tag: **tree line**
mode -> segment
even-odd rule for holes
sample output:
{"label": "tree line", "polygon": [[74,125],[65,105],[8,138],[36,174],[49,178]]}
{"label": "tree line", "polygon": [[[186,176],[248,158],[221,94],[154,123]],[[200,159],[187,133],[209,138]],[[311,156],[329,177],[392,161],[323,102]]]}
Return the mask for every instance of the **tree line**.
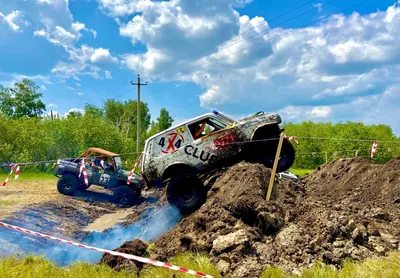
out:
{"label": "tree line", "polygon": [[[400,156],[400,140],[393,132],[390,126],[381,124],[377,125],[368,125],[358,122],[354,122],[338,123],[334,124],[329,122],[325,123],[319,122],[306,121],[298,124],[290,123],[284,123],[285,133],[289,136],[297,136],[298,145],[294,140],[290,140],[295,147],[297,155],[293,167],[296,168],[313,169],[324,163],[332,161],[341,158],[351,158],[357,156],[359,157],[370,158],[373,140],[378,140],[378,147],[372,161],[378,163],[384,163],[396,157]],[[315,138],[306,138],[308,137],[317,137]]]}
{"label": "tree line", "polygon": [[[66,158],[75,157],[89,147],[100,147],[116,153],[134,153],[136,150],[137,100],[118,101],[114,99],[107,99],[102,106],[97,106],[86,104],[83,113],[74,111],[63,117],[56,115],[52,117],[45,114],[46,108],[41,99],[42,95],[39,91],[39,87],[31,80],[25,79],[21,82],[16,82],[12,88],[0,87],[0,164],[6,162],[20,162],[54,160],[60,158]],[[158,117],[152,121],[147,103],[141,102],[140,114],[141,138],[140,146],[143,150],[144,140],[157,133],[170,127],[173,123],[173,119],[165,108],[161,109]],[[124,156],[124,160],[133,161],[137,155],[133,154]]]}
{"label": "tree line", "polygon": [[[22,162],[52,160],[63,158],[75,157],[89,147],[99,147],[121,154],[132,153],[136,151],[137,100],[118,101],[114,99],[108,99],[100,106],[85,104],[84,113],[76,112],[71,112],[65,117],[56,116],[52,118],[45,113],[46,108],[41,99],[42,95],[39,91],[39,87],[31,80],[26,79],[17,83],[11,88],[0,87],[0,164],[6,162]],[[382,163],[400,155],[400,141],[388,125],[366,125],[362,123],[350,122],[336,124],[307,121],[301,123],[287,123],[283,125],[288,136],[297,136],[298,144],[291,140],[298,154],[293,167],[312,169],[322,164],[339,158],[360,156],[369,158],[373,141],[361,140],[380,140],[373,162]],[[170,127],[173,123],[173,119],[164,107],[156,119],[152,121],[149,109],[146,103],[140,102],[141,108],[140,123],[142,132],[141,136],[140,149],[144,148],[144,141],[151,136]],[[138,155],[132,154],[122,157],[131,165]],[[308,138],[308,137],[317,137],[322,139]]]}

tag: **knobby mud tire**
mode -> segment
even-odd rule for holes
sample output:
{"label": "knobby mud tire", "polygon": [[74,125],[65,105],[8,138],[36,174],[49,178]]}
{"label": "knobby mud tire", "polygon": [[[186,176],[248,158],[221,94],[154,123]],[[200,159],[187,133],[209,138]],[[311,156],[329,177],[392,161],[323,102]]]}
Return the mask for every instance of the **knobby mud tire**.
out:
{"label": "knobby mud tire", "polygon": [[131,206],[135,204],[140,195],[138,196],[136,192],[131,188],[125,185],[121,186],[119,186],[115,188],[113,194],[113,198],[114,202],[123,206]]}
{"label": "knobby mud tire", "polygon": [[167,199],[170,205],[178,209],[183,215],[188,214],[193,212],[199,208],[205,203],[206,197],[207,192],[205,187],[199,178],[195,174],[187,173],[180,173],[170,178],[167,184],[166,193]]}
{"label": "knobby mud tire", "polygon": [[73,195],[78,188],[79,184],[78,185],[78,180],[75,175],[69,174],[65,174],[67,175],[64,175],[58,180],[57,185],[58,192],[65,195],[69,195],[69,196]]}
{"label": "knobby mud tire", "polygon": [[[281,149],[280,156],[277,167],[277,173],[283,172],[287,170],[293,165],[295,158],[295,150],[292,144],[288,141],[284,139],[282,143],[282,147]],[[267,146],[266,154],[261,157],[261,161],[260,162],[266,166],[268,168],[273,168],[273,166],[275,158],[278,145],[278,141],[274,143]]]}

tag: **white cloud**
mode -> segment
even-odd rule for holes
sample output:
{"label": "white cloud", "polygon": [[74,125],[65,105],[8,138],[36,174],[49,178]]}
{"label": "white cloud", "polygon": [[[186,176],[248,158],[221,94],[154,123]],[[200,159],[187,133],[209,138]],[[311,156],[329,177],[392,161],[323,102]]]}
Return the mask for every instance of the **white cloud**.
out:
{"label": "white cloud", "polygon": [[323,3],[319,3],[312,5],[316,8],[318,8],[318,12],[321,12],[322,10]]}
{"label": "white cloud", "polygon": [[105,71],[105,75],[106,79],[112,79],[112,76],[110,71]]}
{"label": "white cloud", "polygon": [[73,78],[78,81],[79,81],[78,75],[87,75],[91,76],[96,79],[100,78],[99,72],[103,66],[107,66],[108,64],[118,62],[117,58],[113,57],[110,53],[108,49],[99,48],[95,49],[87,45],[82,45],[81,48],[73,48],[67,51],[69,55],[68,61],[62,61],[56,64],[56,66],[52,69],[52,73],[57,75],[63,78]]}
{"label": "white cloud", "polygon": [[102,65],[106,65],[108,64],[117,62],[118,60],[111,55],[108,49],[98,48],[99,49],[95,49],[93,54],[91,55],[90,60],[93,64]]}
{"label": "white cloud", "polygon": [[84,94],[80,92],[78,92],[77,95],[79,96],[83,96]]}
{"label": "white cloud", "polygon": [[97,32],[94,30],[93,29],[89,29],[89,30],[93,35],[93,36],[96,40],[97,36]]}
{"label": "white cloud", "polygon": [[49,108],[56,108],[59,106],[57,104],[51,103],[46,106]]}
{"label": "white cloud", "polygon": [[[145,53],[125,54],[123,62],[128,68],[159,80],[194,82],[204,90],[199,99],[203,107],[231,111],[236,114],[245,113],[249,110],[282,111],[288,118],[292,114],[299,118],[333,120],[342,119],[342,114],[336,112],[341,107],[352,104],[356,107],[347,112],[348,119],[359,119],[366,121],[365,117],[355,115],[360,100],[370,100],[374,97],[380,97],[389,89],[400,83],[400,16],[400,8],[396,3],[385,10],[369,14],[336,15],[312,27],[292,29],[277,28],[267,29],[268,23],[261,17],[248,18],[245,14],[241,16],[229,5],[237,1],[208,1],[202,2],[204,9],[197,7],[197,3],[175,0],[167,2],[145,2],[98,0],[104,10],[111,15],[119,17],[121,35],[129,37],[134,45],[139,42],[146,45],[147,49]],[[212,48],[206,48],[228,38],[232,38],[222,45]],[[390,108],[392,113],[400,109],[400,101]],[[129,22],[123,22],[125,15],[133,15]],[[384,123],[389,123],[389,119],[381,118]],[[251,32],[242,33],[253,28]]]}
{"label": "white cloud", "polygon": [[[97,32],[82,22],[75,20],[69,8],[69,0],[15,0],[7,2],[6,7],[13,11],[8,15],[0,14],[0,28],[3,28],[3,20],[13,31],[22,31],[22,25],[30,24],[34,27],[33,34],[36,40],[45,39],[50,43],[64,48],[67,54],[67,60],[62,60],[57,63],[51,72],[61,77],[78,79],[79,74],[88,74],[97,78],[99,77],[98,68],[110,62],[118,61],[111,55],[107,49],[87,47],[93,50],[91,54],[93,62],[82,53],[83,45],[78,45],[80,39],[85,35],[96,38]],[[2,9],[4,4],[0,4]],[[64,71],[66,74],[62,76]],[[29,22],[24,19],[29,19]]]}
{"label": "white cloud", "polygon": [[85,109],[79,108],[74,108],[70,109],[67,113],[66,111],[62,116],[63,117],[68,117],[68,115],[72,112],[79,113],[83,115],[85,111],[83,110]]}
{"label": "white cloud", "polygon": [[4,15],[1,11],[0,14],[0,24],[2,20],[3,21],[14,31],[18,32],[22,32],[20,25],[29,25],[29,22],[25,20],[24,19],[24,15],[21,11],[17,10],[15,10],[13,11],[7,15]]}
{"label": "white cloud", "polygon": [[42,91],[43,91],[47,90],[46,86],[42,85],[40,87]]}

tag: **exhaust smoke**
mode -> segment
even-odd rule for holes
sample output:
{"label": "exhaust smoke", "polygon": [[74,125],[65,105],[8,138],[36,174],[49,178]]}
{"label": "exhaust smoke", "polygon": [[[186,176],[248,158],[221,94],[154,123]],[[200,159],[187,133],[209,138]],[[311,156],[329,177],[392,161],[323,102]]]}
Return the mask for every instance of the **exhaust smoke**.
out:
{"label": "exhaust smoke", "polygon": [[[142,212],[138,220],[134,224],[124,227],[118,225],[102,232],[92,232],[85,234],[83,238],[68,238],[57,229],[57,222],[47,220],[36,211],[25,211],[23,218],[15,218],[4,221],[10,224],[43,233],[97,247],[111,250],[116,248],[126,241],[133,240],[137,238],[146,241],[151,241],[157,239],[176,225],[182,217],[177,210],[169,206],[154,206]],[[0,257],[12,256],[42,255],[59,266],[66,266],[78,261],[82,261],[94,263],[98,262],[102,255],[101,253],[37,237],[0,227]]]}

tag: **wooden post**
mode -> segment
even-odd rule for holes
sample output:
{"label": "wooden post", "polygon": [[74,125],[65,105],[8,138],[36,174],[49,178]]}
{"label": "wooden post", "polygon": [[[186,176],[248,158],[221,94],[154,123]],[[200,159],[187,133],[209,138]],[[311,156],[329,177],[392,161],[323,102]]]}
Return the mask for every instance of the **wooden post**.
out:
{"label": "wooden post", "polygon": [[328,161],[327,151],[325,151],[325,156],[326,163],[327,165]]}
{"label": "wooden post", "polygon": [[280,157],[280,154],[284,137],[284,133],[282,132],[280,135],[279,143],[278,146],[277,150],[273,167],[271,175],[270,181],[266,198],[267,201],[269,201],[271,196],[273,186],[275,178],[277,165]]}

